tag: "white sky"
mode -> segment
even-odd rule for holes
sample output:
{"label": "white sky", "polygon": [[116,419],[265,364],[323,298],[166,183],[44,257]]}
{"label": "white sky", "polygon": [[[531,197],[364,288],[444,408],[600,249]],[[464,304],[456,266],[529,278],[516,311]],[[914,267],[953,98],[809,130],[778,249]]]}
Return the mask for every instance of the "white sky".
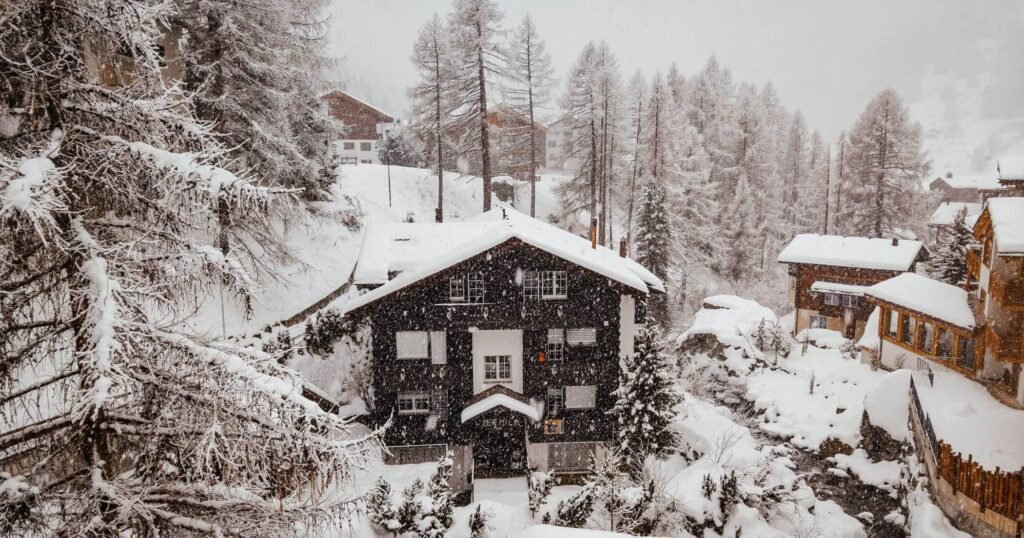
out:
{"label": "white sky", "polygon": [[[547,43],[558,78],[563,76],[586,41],[606,39],[619,60],[625,79],[637,68],[649,75],[674,61],[685,76],[698,71],[712,53],[733,72],[735,81],[774,82],[785,105],[801,110],[812,127],[818,127],[830,138],[851,125],[870,98],[887,86],[893,87],[912,103],[919,95],[921,77],[929,72],[952,73],[958,77],[976,75],[981,66],[1001,65],[1024,69],[1024,2],[1014,0],[753,0],[748,1],[682,0],[498,0],[505,13],[505,27],[511,29],[529,12]],[[416,80],[409,58],[417,30],[435,11],[445,16],[451,9],[450,0],[332,0],[330,55],[344,58],[337,76],[356,94],[401,116],[409,110],[404,90]],[[1003,61],[980,58],[993,45]]]}

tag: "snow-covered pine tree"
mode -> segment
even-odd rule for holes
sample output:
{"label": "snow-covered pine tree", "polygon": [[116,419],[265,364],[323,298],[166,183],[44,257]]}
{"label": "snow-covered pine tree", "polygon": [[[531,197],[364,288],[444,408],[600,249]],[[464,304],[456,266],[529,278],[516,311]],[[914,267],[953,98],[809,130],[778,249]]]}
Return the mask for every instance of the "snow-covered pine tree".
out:
{"label": "snow-covered pine tree", "polygon": [[369,495],[366,497],[365,502],[368,518],[371,524],[377,527],[382,531],[394,533],[400,528],[400,524],[398,520],[398,512],[391,497],[392,493],[391,485],[382,477],[379,477]]}
{"label": "snow-covered pine tree", "polygon": [[907,107],[893,90],[887,89],[872,99],[849,133],[849,144],[844,154],[843,198],[839,222],[844,222],[844,234],[874,237],[897,235],[914,226],[921,190],[920,179],[927,170],[927,165],[921,145],[921,125],[911,120]]}
{"label": "snow-covered pine tree", "polygon": [[482,505],[478,504],[476,508],[471,514],[468,523],[471,538],[487,538],[492,527],[489,522],[493,514],[488,510],[486,511],[482,509]]}
{"label": "snow-covered pine tree", "polygon": [[967,275],[966,256],[967,249],[976,244],[972,231],[966,224],[967,210],[965,206],[956,213],[952,224],[945,232],[929,262],[932,275],[938,280],[954,285],[959,285],[963,283]]}
{"label": "snow-covered pine tree", "polygon": [[722,232],[722,252],[719,271],[733,282],[739,282],[748,277],[760,258],[760,240],[756,218],[756,203],[745,174],[742,174],[736,188],[733,201],[723,214],[724,224]]}
{"label": "snow-covered pine tree", "polygon": [[427,485],[426,494],[431,499],[432,509],[430,515],[432,519],[429,530],[422,533],[429,537],[441,537],[451,527],[454,508],[454,500],[450,485],[452,474],[453,461],[451,452],[448,452],[438,460],[438,468],[432,475]]}
{"label": "snow-covered pine tree", "polygon": [[416,478],[407,488],[403,490],[401,502],[398,506],[397,516],[400,525],[399,532],[403,534],[408,533],[415,533],[419,531],[423,514],[422,505],[422,497],[425,491],[425,486],[421,478]]}
{"label": "snow-covered pine tree", "polygon": [[540,472],[532,472],[529,477],[528,492],[529,508],[531,516],[535,516],[542,506],[547,500],[554,485],[554,479],[552,473]]}
{"label": "snow-covered pine tree", "polygon": [[535,117],[536,107],[543,107],[551,97],[551,88],[554,82],[550,57],[532,19],[527,14],[512,37],[509,58],[508,74],[510,83],[504,92],[507,100],[514,109],[530,119],[528,131],[519,135],[521,145],[528,144],[530,159],[528,167],[531,186],[530,203],[530,217],[536,217],[536,174],[540,167],[538,162]]}
{"label": "snow-covered pine tree", "polygon": [[[643,185],[637,217],[635,245],[637,246],[635,260],[663,280],[667,279],[670,263],[670,251],[673,239],[672,231],[669,222],[665,188],[649,178]],[[648,311],[653,319],[663,326],[668,326],[671,316],[667,299],[665,294],[653,294],[648,299]]]}
{"label": "snow-covered pine tree", "polygon": [[244,303],[256,286],[257,266],[242,248],[227,254],[212,246],[219,216],[226,214],[237,224],[225,232],[232,241],[273,257],[274,247],[249,231],[271,229],[267,208],[293,191],[254,184],[230,167],[229,152],[207,126],[194,118],[191,98],[165,83],[160,47],[171,31],[162,22],[172,19],[172,4],[127,0],[101,2],[29,0],[7,6],[0,34],[5,99],[1,123],[13,129],[0,136],[0,255],[5,261],[0,298],[0,381],[1,451],[21,470],[1,480],[0,513],[1,525],[12,534],[117,535],[218,533],[248,535],[292,532],[297,524],[312,529],[351,506],[348,499],[321,493],[342,490],[353,469],[371,451],[373,438],[355,438],[347,422],[302,396],[303,381],[264,352],[198,336],[184,325],[210,292],[223,286],[232,297]]}
{"label": "snow-covered pine tree", "polygon": [[620,360],[619,367],[619,387],[612,393],[617,399],[611,413],[615,417],[618,441],[617,450],[631,461],[630,470],[642,472],[644,459],[648,456],[664,457],[677,445],[678,435],[671,425],[675,415],[674,408],[682,401],[675,387],[667,355],[663,351],[663,344],[659,339],[659,329],[652,323],[648,323],[640,329],[637,335],[635,352]]}
{"label": "snow-covered pine tree", "polygon": [[596,484],[592,481],[585,483],[581,490],[571,497],[558,503],[555,517],[552,523],[557,526],[576,528],[583,528],[593,513],[596,499]]}
{"label": "snow-covered pine tree", "polygon": [[783,190],[781,198],[784,229],[780,230],[783,235],[781,239],[786,242],[795,235],[809,230],[808,221],[804,218],[808,204],[819,203],[807,191],[809,168],[809,156],[807,126],[802,115],[799,111],[793,115],[784,143],[784,159],[781,174]]}
{"label": "snow-covered pine tree", "polygon": [[420,28],[413,50],[411,59],[419,74],[419,82],[408,90],[412,105],[413,123],[419,131],[422,139],[430,141],[428,145],[432,144],[432,155],[436,155],[435,163],[438,181],[438,190],[437,221],[442,223],[444,208],[444,191],[443,170],[445,162],[444,157],[452,105],[455,99],[453,95],[455,79],[449,32],[440,17],[436,14]]}
{"label": "snow-covered pine tree", "polygon": [[[766,118],[763,102],[752,85],[742,83],[738,90],[734,117],[736,122],[735,158],[737,179],[745,178],[751,191],[761,193],[769,193],[773,179],[771,127]],[[770,196],[751,196],[753,218],[747,223],[751,228],[747,239],[751,247],[757,251],[757,261],[762,268],[764,264],[766,240],[771,209]],[[731,245],[721,245],[728,249]]]}
{"label": "snow-covered pine tree", "polygon": [[732,117],[735,95],[735,90],[731,74],[727,69],[721,68],[715,56],[711,56],[702,70],[688,86],[688,102],[686,113],[690,124],[696,128],[712,164],[709,180],[715,189],[715,201],[720,208],[726,207],[730,201],[736,178],[734,157],[735,149],[736,127]]}
{"label": "snow-covered pine tree", "polygon": [[467,162],[479,163],[479,171],[483,185],[483,211],[491,210],[492,149],[489,134],[487,88],[506,72],[506,52],[499,40],[503,15],[494,0],[456,0],[448,23],[453,53],[452,108],[454,116],[454,130],[463,134],[458,153],[467,158]]}
{"label": "snow-covered pine tree", "polygon": [[170,20],[175,34],[182,34],[181,46],[185,89],[194,94],[195,110],[199,119],[211,123],[233,159],[237,159],[242,167],[251,171],[260,183],[277,183],[300,188],[309,196],[315,197],[326,189],[320,169],[326,165],[327,144],[339,134],[343,126],[329,116],[320,98],[322,71],[333,64],[323,53],[327,35],[322,12],[328,0],[252,0],[243,6],[227,0],[173,0],[175,9]]}

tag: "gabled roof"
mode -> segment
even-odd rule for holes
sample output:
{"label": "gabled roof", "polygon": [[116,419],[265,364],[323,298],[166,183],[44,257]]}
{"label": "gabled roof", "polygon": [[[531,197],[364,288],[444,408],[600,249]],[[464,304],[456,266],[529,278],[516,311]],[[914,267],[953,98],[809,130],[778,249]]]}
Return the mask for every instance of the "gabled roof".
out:
{"label": "gabled roof", "polygon": [[479,215],[469,221],[446,223],[411,223],[372,225],[367,228],[353,275],[355,285],[377,285],[381,286],[351,300],[342,307],[343,312],[350,312],[508,241],[517,240],[644,293],[652,291],[665,292],[662,281],[641,265],[602,246],[592,249],[590,241],[510,208],[497,208]]}
{"label": "gabled roof", "polygon": [[968,294],[964,289],[913,273],[904,273],[897,276],[866,288],[865,294],[885,302],[905,308],[968,330],[979,326],[969,303]]}
{"label": "gabled roof", "polygon": [[987,213],[994,233],[997,254],[1001,256],[1024,256],[1024,197],[1007,197],[1003,198],[991,198],[987,201],[983,214]]}
{"label": "gabled roof", "polygon": [[901,239],[894,245],[892,239],[855,237],[811,234],[799,234],[783,250],[777,258],[780,263],[808,264],[895,271],[908,271],[923,253],[923,245],[920,241]]}
{"label": "gabled roof", "polygon": [[461,413],[461,421],[464,423],[499,406],[524,415],[534,421],[539,421],[541,417],[540,409],[536,406],[521,400],[509,393],[514,392],[509,390],[503,391],[494,391],[493,389],[485,392],[491,392],[481,399],[466,406]]}
{"label": "gabled roof", "polygon": [[928,226],[948,226],[952,225],[958,212],[962,209],[967,208],[967,226],[972,223],[971,217],[980,214],[982,209],[982,204],[978,203],[960,202],[945,202],[935,209],[928,221]]}
{"label": "gabled roof", "polygon": [[998,159],[997,164],[998,178],[1000,182],[1017,182],[1024,181],[1024,155],[1011,156]]}
{"label": "gabled roof", "polygon": [[333,94],[337,94],[357,103],[373,111],[382,116],[386,117],[389,123],[395,121],[392,115],[371,104],[364,100],[357,97],[346,91],[336,89],[326,92],[321,95],[321,99]]}

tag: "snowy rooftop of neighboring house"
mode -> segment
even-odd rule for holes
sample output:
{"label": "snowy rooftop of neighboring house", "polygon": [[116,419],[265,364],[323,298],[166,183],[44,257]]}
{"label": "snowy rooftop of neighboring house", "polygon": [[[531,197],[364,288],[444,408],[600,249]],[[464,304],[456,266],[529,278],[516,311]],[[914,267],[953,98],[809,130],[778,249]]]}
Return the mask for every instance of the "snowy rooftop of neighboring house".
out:
{"label": "snowy rooftop of neighboring house", "polygon": [[394,122],[394,116],[369,103],[365,100],[358,97],[347,91],[335,89],[328,91],[321,95],[322,98],[333,93],[341,94],[351,99],[380,114],[389,118]]}
{"label": "snowy rooftop of neighboring house", "polygon": [[989,190],[1002,188],[998,181],[998,174],[996,170],[979,173],[973,173],[969,175],[955,175],[952,177],[941,177],[940,179],[951,187],[957,189],[980,189]]}
{"label": "snowy rooftop of neighboring house", "polygon": [[902,274],[866,288],[865,294],[880,300],[906,308],[965,329],[972,329],[978,325],[968,300],[968,293],[961,288],[913,273]]}
{"label": "snowy rooftop of neighboring house", "polygon": [[1024,181],[1024,155],[1018,155],[998,159],[997,164],[997,168],[999,173],[998,178],[1001,181]]}
{"label": "snowy rooftop of neighboring house", "polygon": [[534,421],[539,421],[541,413],[539,409],[533,405],[516,399],[506,394],[499,393],[495,393],[480,400],[464,408],[461,414],[461,421],[464,423],[488,411],[500,406],[519,413],[526,416]]}
{"label": "snowy rooftop of neighboring house", "polygon": [[865,286],[830,282],[824,281],[815,281],[810,288],[812,292],[835,293],[849,295],[856,295],[860,296],[864,294]]}
{"label": "snowy rooftop of neighboring house", "polygon": [[952,202],[945,202],[935,209],[928,221],[929,226],[949,226],[953,224],[955,217],[959,211],[966,207],[968,217],[966,223],[971,226],[974,217],[981,213],[982,208],[982,204],[978,203]]}
{"label": "snowy rooftop of neighboring house", "polygon": [[381,285],[343,305],[343,312],[349,312],[442,270],[486,251],[511,239],[515,239],[645,293],[651,290],[663,292],[664,288],[660,279],[636,262],[602,246],[592,249],[590,241],[552,225],[507,208],[497,208],[466,221],[449,223],[411,223],[372,225],[367,228],[353,275],[353,282],[358,285]]}
{"label": "snowy rooftop of neighboring house", "polygon": [[990,216],[995,236],[995,240],[999,255],[1008,256],[1024,256],[1024,197],[1008,197],[1006,198],[993,198],[989,199],[986,206]]}
{"label": "snowy rooftop of neighboring house", "polygon": [[779,254],[778,261],[782,263],[797,263],[882,270],[904,271],[909,270],[922,251],[923,245],[920,241],[900,239],[895,246],[891,239],[879,238],[849,237],[813,234],[799,234]]}

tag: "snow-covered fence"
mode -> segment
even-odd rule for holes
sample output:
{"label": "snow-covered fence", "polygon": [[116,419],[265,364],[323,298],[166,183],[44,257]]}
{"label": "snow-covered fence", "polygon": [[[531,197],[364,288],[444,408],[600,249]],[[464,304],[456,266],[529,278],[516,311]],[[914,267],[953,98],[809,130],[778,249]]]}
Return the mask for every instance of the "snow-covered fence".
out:
{"label": "snow-covered fence", "polygon": [[[927,450],[920,451],[922,457],[928,460],[928,467],[935,471],[933,492],[942,502],[946,496],[956,504],[961,515],[970,517],[997,531],[994,535],[1021,537],[1024,532],[1024,469],[1013,472],[1002,471],[998,466],[994,471],[985,469],[969,455],[965,457],[950,445],[937,438],[929,416],[923,409],[913,377],[911,377],[909,390],[914,423],[923,433],[929,445]],[[962,502],[967,499],[974,502]]]}

